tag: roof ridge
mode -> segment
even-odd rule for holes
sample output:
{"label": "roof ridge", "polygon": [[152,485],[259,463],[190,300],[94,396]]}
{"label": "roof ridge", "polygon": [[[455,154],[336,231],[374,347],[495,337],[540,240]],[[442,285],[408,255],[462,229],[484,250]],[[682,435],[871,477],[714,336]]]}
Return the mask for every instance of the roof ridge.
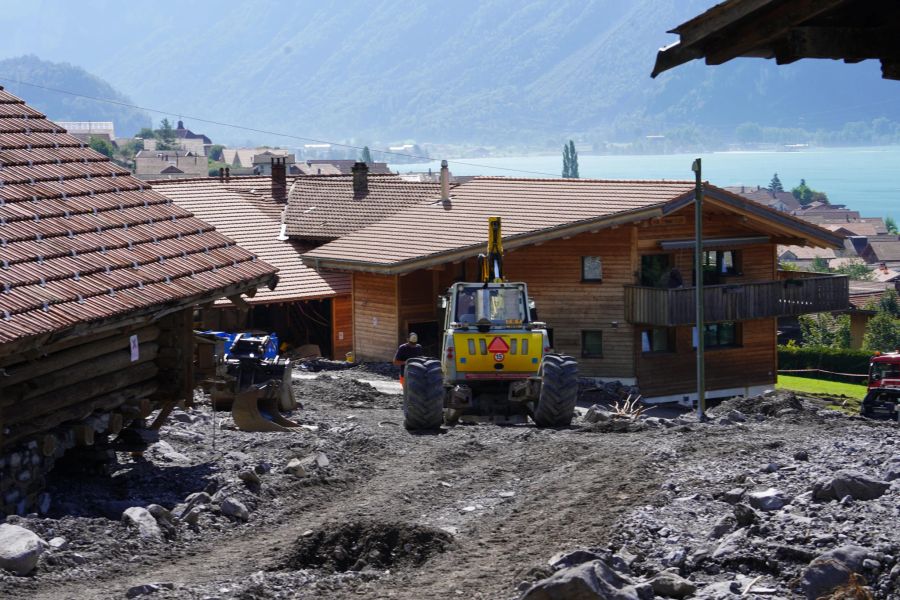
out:
{"label": "roof ridge", "polygon": [[[469,180],[469,182],[476,181],[534,182],[569,182],[578,184],[583,183],[637,183],[660,184],[694,184],[694,180],[666,179],[612,179],[590,178],[564,178],[560,177],[556,178],[545,177],[541,178],[523,177],[515,177],[488,175],[478,175]],[[711,185],[707,181],[703,181],[705,185]]]}

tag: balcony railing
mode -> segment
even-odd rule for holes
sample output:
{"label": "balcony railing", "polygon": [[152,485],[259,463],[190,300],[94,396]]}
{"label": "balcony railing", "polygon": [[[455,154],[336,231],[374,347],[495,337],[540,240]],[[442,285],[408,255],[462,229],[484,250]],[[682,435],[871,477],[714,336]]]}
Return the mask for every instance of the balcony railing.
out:
{"label": "balcony railing", "polygon": [[[790,316],[847,309],[849,304],[849,286],[847,277],[834,275],[733,284],[704,286],[704,319],[708,322],[737,321],[773,317]],[[668,289],[636,286],[625,286],[625,319],[632,323],[660,326],[690,325],[695,323],[695,288]]]}

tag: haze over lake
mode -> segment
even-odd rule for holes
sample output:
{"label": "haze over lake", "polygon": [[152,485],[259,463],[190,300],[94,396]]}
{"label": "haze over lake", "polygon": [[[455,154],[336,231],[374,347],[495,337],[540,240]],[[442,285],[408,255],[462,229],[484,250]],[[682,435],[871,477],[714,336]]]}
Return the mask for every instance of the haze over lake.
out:
{"label": "haze over lake", "polygon": [[[581,178],[624,179],[692,179],[691,165],[694,158],[702,158],[704,180],[721,187],[737,185],[767,186],[776,171],[786,191],[799,184],[802,177],[812,189],[827,193],[832,204],[844,204],[866,216],[891,216],[900,221],[900,146],[805,149],[797,152],[760,151],[656,155],[615,156],[578,156]],[[457,175],[489,175],[519,177],[559,177],[563,160],[561,154],[553,156],[533,156],[450,160],[450,170]],[[401,172],[440,169],[438,160],[429,163],[415,164],[395,164],[390,167]]]}

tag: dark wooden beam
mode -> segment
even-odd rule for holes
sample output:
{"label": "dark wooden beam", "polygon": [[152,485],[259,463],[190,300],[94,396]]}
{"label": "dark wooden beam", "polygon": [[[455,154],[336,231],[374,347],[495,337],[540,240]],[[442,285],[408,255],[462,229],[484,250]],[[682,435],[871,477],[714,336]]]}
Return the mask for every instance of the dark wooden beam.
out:
{"label": "dark wooden beam", "polygon": [[783,64],[803,58],[842,59],[848,62],[869,59],[892,57],[900,59],[900,27],[893,26],[877,28],[839,27],[823,27],[796,27],[791,29],[784,42],[777,47],[775,53],[778,64]]}
{"label": "dark wooden beam", "polygon": [[888,60],[882,60],[882,75],[884,79],[900,80],[900,60],[892,59]]}
{"label": "dark wooden beam", "polygon": [[758,11],[730,27],[719,31],[715,36],[698,43],[702,44],[707,64],[718,65],[737,57],[753,54],[759,57],[762,50],[772,49],[772,55],[779,38],[785,37],[792,28],[844,4],[848,0],[795,0],[771,5]]}

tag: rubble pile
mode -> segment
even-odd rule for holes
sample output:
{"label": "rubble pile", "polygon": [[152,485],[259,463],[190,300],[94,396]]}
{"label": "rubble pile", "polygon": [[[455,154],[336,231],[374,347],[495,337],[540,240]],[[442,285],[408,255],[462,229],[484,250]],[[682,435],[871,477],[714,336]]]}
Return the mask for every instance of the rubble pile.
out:
{"label": "rubble pile", "polygon": [[356,367],[294,379],[294,392],[304,407],[289,416],[301,425],[295,431],[251,433],[236,430],[226,412],[213,413],[207,399],[199,396],[195,407],[174,412],[144,454],[116,451],[112,463],[92,472],[56,468],[48,477],[49,514],[8,517],[0,527],[0,597],[67,598],[238,598],[457,597],[486,599],[615,598],[816,598],[833,596],[900,600],[900,450],[895,423],[869,421],[825,409],[825,403],[784,393],[722,403],[701,423],[691,413],[669,418],[644,415],[616,416],[601,404],[589,408],[570,428],[542,429],[532,426],[459,425],[428,436],[408,433],[401,427],[400,396],[376,391],[391,376]]}
{"label": "rubble pile", "polygon": [[[894,424],[871,422],[821,408],[821,404],[784,392],[748,399],[738,398],[722,403],[703,424],[682,416],[663,431],[701,443],[701,437],[715,442],[699,453],[692,443],[679,447],[665,446],[650,451],[657,460],[669,462],[671,469],[656,498],[636,508],[619,524],[610,544],[550,559],[556,573],[527,589],[523,599],[567,597],[571,590],[587,590],[585,598],[648,598],[653,594],[676,598],[805,597],[812,600],[852,588],[876,598],[900,599],[900,537],[895,526],[900,516],[900,441]],[[820,429],[822,435],[787,436],[783,433],[793,420]]]}

